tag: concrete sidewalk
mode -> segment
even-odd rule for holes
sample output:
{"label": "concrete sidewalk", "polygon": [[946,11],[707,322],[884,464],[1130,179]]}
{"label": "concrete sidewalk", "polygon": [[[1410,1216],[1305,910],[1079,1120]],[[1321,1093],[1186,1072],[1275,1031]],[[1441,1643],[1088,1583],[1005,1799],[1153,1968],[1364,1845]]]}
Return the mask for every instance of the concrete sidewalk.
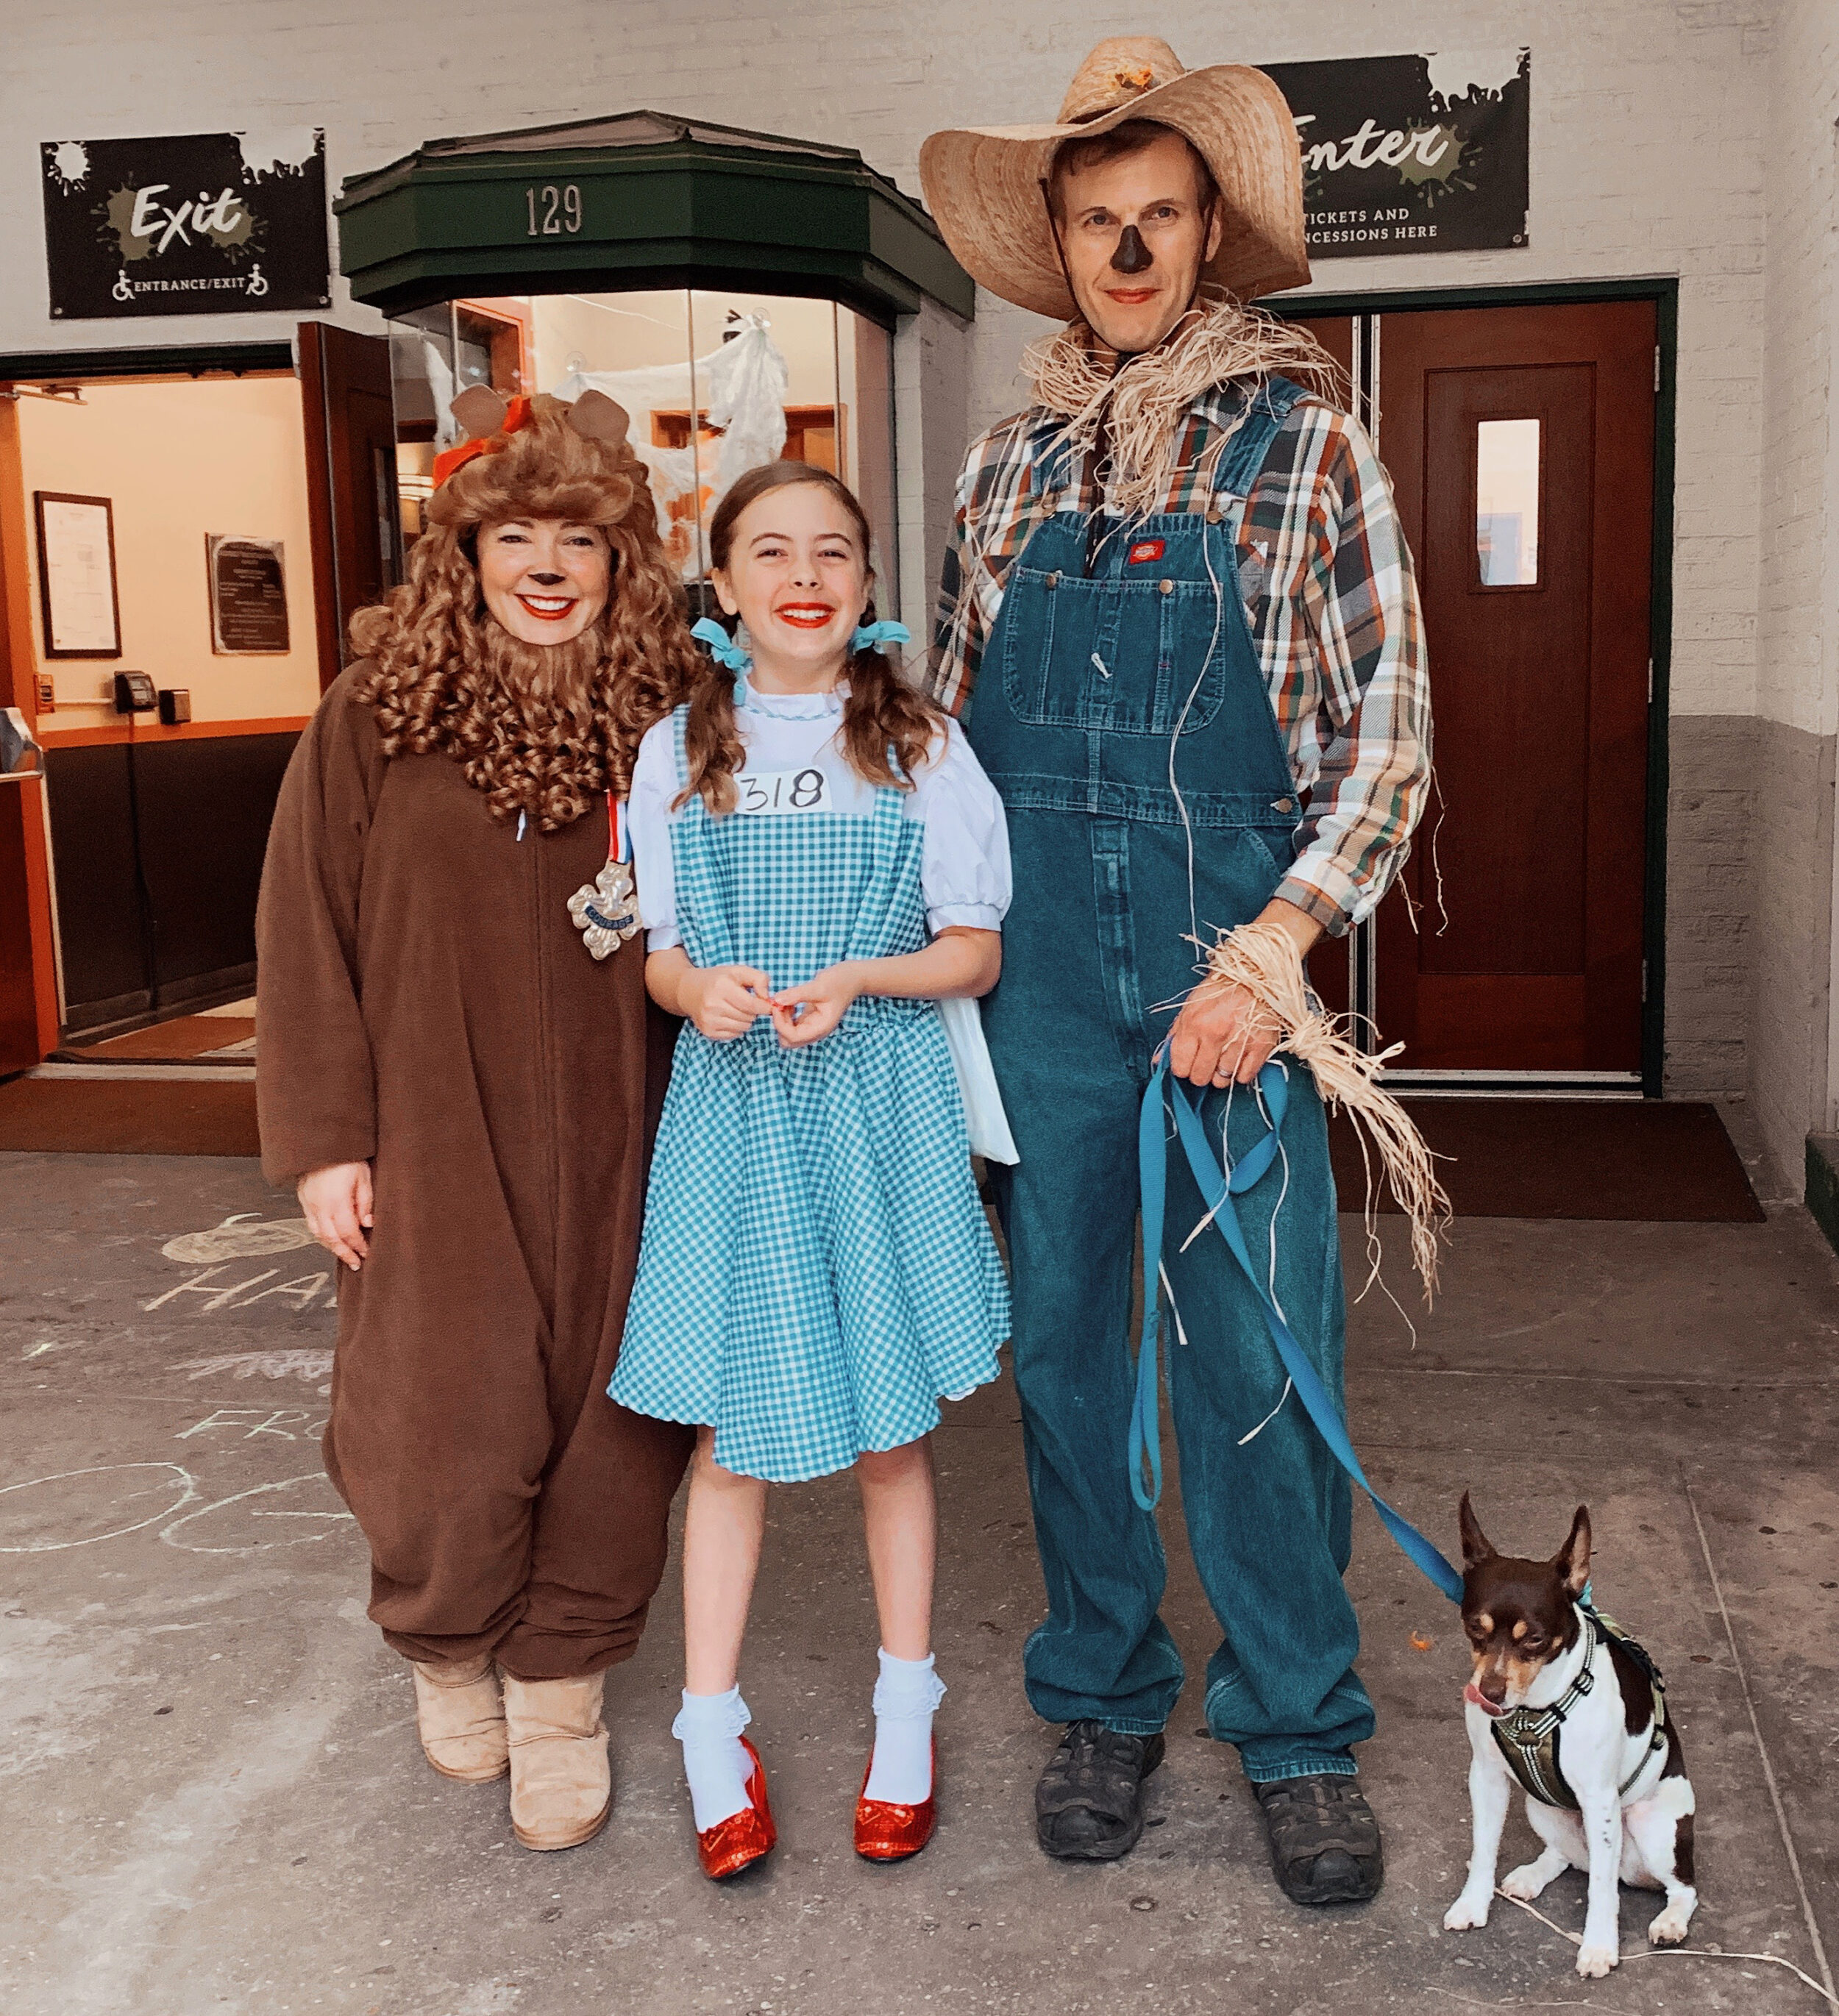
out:
{"label": "concrete sidewalk", "polygon": [[[677,1600],[668,1586],[640,1655],[610,1680],[617,1809],[599,1841],[566,1855],[528,1855],[511,1841],[503,1790],[444,1782],[419,1757],[408,1675],[365,1620],[362,1544],[318,1469],[333,1321],[324,1256],[286,1242],[294,1210],[242,1161],[9,1156],[0,1163],[0,1803],[9,1852],[0,1930],[0,2003],[12,2016],[573,2016],[585,2012],[1248,2012],[1284,2016],[1549,2007],[1794,2016],[1827,2006],[1783,1969],[1730,1958],[1643,1958],[1585,1985],[1560,1937],[1504,1903],[1483,1932],[1441,1933],[1467,1855],[1463,1647],[1455,1615],[1359,1510],[1353,1574],[1380,1725],[1361,1763],[1387,1838],[1388,1882],[1369,1908],[1308,1913],[1288,1906],[1269,1877],[1258,1817],[1230,1752],[1200,1737],[1197,1684],[1179,1708],[1140,1849],[1109,1869],[1053,1865],[1033,1845],[1031,1787],[1052,1742],[1019,1687],[1020,1647],[1042,1608],[1012,1389],[1005,1381],[952,1410],[937,1440],[945,1519],[937,1649],[945,1678],[940,1834],[916,1863],[871,1869],[850,1852],[876,1636],[852,1486],[844,1479],[778,1492],[745,1672],[783,1844],[761,1873],[718,1889],[699,1874],[669,1723],[678,1682]],[[1759,1226],[1459,1222],[1441,1301],[1416,1344],[1377,1291],[1355,1312],[1348,1383],[1355,1436],[1375,1480],[1447,1547],[1464,1485],[1503,1548],[1551,1552],[1579,1500],[1592,1509],[1600,1600],[1643,1637],[1665,1670],[1698,1794],[1700,1905],[1693,1948],[1780,1955],[1821,1975],[1744,1696],[1747,1681],[1814,1916],[1839,1956],[1839,1489],[1833,1469],[1839,1262],[1792,1207]],[[1171,1623],[1198,1676],[1213,1640],[1170,1492]],[[1582,1879],[1565,1876],[1541,1906],[1571,1931],[1582,1924]],[[1624,1892],[1623,1952],[1639,1952],[1657,1898]],[[1503,1867],[1531,1852],[1516,1813]]]}

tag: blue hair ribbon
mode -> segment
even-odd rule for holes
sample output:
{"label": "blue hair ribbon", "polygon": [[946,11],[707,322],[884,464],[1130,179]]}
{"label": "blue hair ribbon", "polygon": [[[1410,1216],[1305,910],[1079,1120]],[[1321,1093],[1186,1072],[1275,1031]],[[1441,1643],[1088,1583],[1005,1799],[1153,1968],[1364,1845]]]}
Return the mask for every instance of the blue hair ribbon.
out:
{"label": "blue hair ribbon", "polygon": [[[751,655],[722,624],[711,617],[703,617],[692,627],[691,635],[707,647],[714,660],[736,675],[735,697],[736,705],[744,703],[746,677],[754,665]],[[905,625],[895,621],[879,621],[873,624],[858,626],[852,635],[850,648],[852,653],[874,650],[888,643],[906,645],[911,642],[911,633]]]}
{"label": "blue hair ribbon", "polygon": [[734,697],[736,706],[744,703],[746,678],[754,663],[750,653],[725,627],[711,617],[703,617],[692,627],[691,635],[707,646],[714,660],[735,674]]}

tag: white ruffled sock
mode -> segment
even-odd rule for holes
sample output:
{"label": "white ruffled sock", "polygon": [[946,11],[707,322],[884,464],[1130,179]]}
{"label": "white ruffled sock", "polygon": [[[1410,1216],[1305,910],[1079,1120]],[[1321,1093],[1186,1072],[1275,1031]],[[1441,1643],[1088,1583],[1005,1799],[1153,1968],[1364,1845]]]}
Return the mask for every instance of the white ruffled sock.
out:
{"label": "white ruffled sock", "polygon": [[898,1659],[883,1649],[879,1651],[880,1675],[873,1699],[876,1719],[873,1759],[864,1796],[871,1800],[912,1805],[920,1804],[932,1794],[932,1732],[934,1714],[946,1690],[936,1675],[934,1655],[916,1662]]}
{"label": "white ruffled sock", "polygon": [[695,1829],[700,1834],[749,1806],[746,1785],[753,1766],[739,1738],[751,1718],[737,1686],[722,1694],[701,1696],[683,1691],[681,1710],[671,1733],[682,1742],[686,1772],[692,1795]]}

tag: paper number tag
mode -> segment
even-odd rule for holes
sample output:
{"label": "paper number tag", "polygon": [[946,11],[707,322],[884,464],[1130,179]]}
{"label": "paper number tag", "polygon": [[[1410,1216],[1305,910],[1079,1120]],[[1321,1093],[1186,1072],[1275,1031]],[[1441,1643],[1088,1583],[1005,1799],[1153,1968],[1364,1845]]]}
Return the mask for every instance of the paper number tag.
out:
{"label": "paper number tag", "polygon": [[737,809],[740,813],[764,815],[832,810],[833,807],[826,775],[821,769],[813,766],[795,770],[741,774],[735,779],[739,796]]}

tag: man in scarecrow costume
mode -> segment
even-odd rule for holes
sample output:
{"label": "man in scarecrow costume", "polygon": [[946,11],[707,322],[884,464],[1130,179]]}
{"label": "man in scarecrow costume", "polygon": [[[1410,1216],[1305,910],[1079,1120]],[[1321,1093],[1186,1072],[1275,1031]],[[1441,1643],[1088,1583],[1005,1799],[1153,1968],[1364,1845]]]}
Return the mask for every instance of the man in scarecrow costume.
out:
{"label": "man in scarecrow costume", "polygon": [[[993,293],[1067,325],[1027,353],[1034,403],[971,447],[945,563],[931,690],[956,712],[1007,805],[1017,891],[985,1027],[1020,1157],[995,1179],[1015,1275],[1014,1363],[1049,1612],[1024,1652],[1030,1701],[1065,1732],[1037,1787],[1038,1835],[1050,1856],[1108,1860],[1133,1846],[1184,1667],[1158,1612],[1166,1568],[1150,1494],[1125,1453],[1134,1389],[1128,1348],[1140,1104],[1161,1046],[1229,1165],[1267,1129],[1255,1082],[1281,1032],[1259,992],[1217,977],[1207,962],[1214,934],[1256,926],[1238,941],[1300,985],[1300,956],[1373,910],[1402,862],[1429,775],[1429,725],[1420,613],[1393,499],[1367,437],[1333,401],[1333,366],[1307,335],[1243,304],[1308,279],[1295,130],[1283,95],[1259,71],[1226,65],[1187,74],[1163,41],[1107,41],[1081,65],[1055,124],[934,134],[920,157],[926,196],[954,254]],[[1169,1175],[1166,1277],[1174,1309],[1169,1376],[1188,1534],[1223,1640],[1208,1662],[1204,1712],[1212,1735],[1236,1745],[1263,1813],[1279,1883],[1301,1903],[1362,1900],[1380,1886],[1382,1846],[1351,1751],[1374,1727],[1349,1597],[1350,1487],[1286,1381],[1256,1293],[1208,1226],[1200,1190],[1177,1155]],[[1338,1404],[1344,1305],[1324,1111],[1311,1071],[1290,1057],[1280,1166],[1235,1203],[1271,1294]]]}
{"label": "man in scarecrow costume", "polygon": [[691,1431],[633,1414],[606,1399],[635,1266],[647,1159],[668,1073],[671,1028],[650,1003],[618,812],[642,733],[674,705],[696,659],[623,411],[604,396],[511,401],[476,387],[455,409],[476,438],[443,455],[406,584],[351,623],[360,659],[331,686],[290,761],[272,829],[258,913],[257,1096],[266,1173],[297,1184],[309,1226],[343,1262],[326,1465],[372,1550],[371,1616],[413,1669],[421,1743],[435,1770],[467,1783],[509,1777],[514,1833],[530,1849],[568,1848],[599,1830],[612,1796],[601,1701],[605,1669],[634,1652],[666,1558],[668,1508],[691,1449]]}

